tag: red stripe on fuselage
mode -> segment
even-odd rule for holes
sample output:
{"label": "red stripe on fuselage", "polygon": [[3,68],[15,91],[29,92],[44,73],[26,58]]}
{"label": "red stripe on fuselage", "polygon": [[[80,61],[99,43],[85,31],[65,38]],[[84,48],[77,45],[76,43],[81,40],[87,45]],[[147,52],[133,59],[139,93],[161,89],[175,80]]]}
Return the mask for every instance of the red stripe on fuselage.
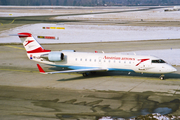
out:
{"label": "red stripe on fuselage", "polygon": [[139,59],[140,62],[135,66],[137,66],[141,63],[146,61],[150,59],[149,58],[147,59]]}
{"label": "red stripe on fuselage", "polygon": [[26,52],[29,53],[36,53],[47,52],[51,52],[51,50],[46,50],[40,47],[39,48],[29,51]]}

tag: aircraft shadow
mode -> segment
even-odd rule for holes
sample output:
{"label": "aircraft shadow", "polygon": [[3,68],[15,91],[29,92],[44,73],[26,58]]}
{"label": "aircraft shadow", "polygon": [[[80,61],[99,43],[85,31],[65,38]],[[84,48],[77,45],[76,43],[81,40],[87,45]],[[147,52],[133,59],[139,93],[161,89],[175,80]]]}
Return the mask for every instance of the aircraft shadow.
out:
{"label": "aircraft shadow", "polygon": [[[116,76],[129,77],[135,77],[146,78],[159,79],[159,78],[161,74],[147,74],[143,73],[145,74],[138,73],[134,73],[128,74],[128,72],[98,72],[94,74],[92,74],[90,73],[89,75],[85,77],[81,76],[71,78],[65,79],[60,79],[56,81],[71,81],[76,80],[89,79],[108,76],[108,77],[112,76]],[[180,74],[172,73],[168,73],[170,74],[165,74],[165,80],[172,79],[178,79],[180,78]]]}
{"label": "aircraft shadow", "polygon": [[[110,76],[115,76],[132,77],[151,78],[155,79],[157,78],[158,80],[161,74],[152,74],[142,73],[144,74],[132,72],[129,75],[128,73],[130,72],[116,71],[112,71],[110,72],[103,72],[89,73],[88,76],[85,77],[81,76],[71,78],[65,79],[60,79],[56,81],[71,81],[76,80],[89,79],[101,77]],[[180,74],[174,73],[168,73],[170,74],[165,74],[165,80],[172,79],[180,79]],[[64,69],[57,67],[52,67],[54,68],[49,68],[50,70],[61,71],[61,70],[64,71]]]}

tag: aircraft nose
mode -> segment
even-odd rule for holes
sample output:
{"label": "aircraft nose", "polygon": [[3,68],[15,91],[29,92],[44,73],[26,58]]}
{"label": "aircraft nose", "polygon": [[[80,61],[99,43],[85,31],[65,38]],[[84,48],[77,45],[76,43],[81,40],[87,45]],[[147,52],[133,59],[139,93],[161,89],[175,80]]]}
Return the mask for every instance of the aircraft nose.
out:
{"label": "aircraft nose", "polygon": [[167,70],[170,74],[172,72],[176,72],[178,70],[172,66],[168,65],[167,68]]}
{"label": "aircraft nose", "polygon": [[178,70],[176,68],[172,68],[172,72],[176,72]]}

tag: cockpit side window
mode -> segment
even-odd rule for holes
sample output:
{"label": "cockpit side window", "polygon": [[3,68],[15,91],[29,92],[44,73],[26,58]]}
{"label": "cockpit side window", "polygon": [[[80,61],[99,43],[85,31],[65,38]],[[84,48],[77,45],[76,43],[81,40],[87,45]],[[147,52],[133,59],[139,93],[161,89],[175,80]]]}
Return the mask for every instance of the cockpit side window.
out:
{"label": "cockpit side window", "polygon": [[166,63],[164,60],[160,59],[158,60],[152,60],[152,63]]}

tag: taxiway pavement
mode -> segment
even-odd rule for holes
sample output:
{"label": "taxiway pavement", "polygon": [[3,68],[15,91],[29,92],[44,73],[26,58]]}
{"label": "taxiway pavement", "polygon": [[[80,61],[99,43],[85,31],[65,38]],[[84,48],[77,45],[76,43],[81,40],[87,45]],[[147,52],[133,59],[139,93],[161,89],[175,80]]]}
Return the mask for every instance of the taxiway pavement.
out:
{"label": "taxiway pavement", "polygon": [[[22,45],[1,45],[0,47],[2,56],[0,56],[1,61],[0,62],[0,67],[1,65],[0,72],[1,77],[0,80],[0,85],[7,86],[33,87],[40,88],[68,89],[75,90],[94,90],[117,91],[140,92],[148,91],[161,92],[166,92],[172,94],[179,94],[180,84],[180,66],[174,66],[179,70],[175,73],[165,75],[166,80],[159,80],[159,74],[147,74],[133,73],[129,75],[127,72],[118,72],[98,73],[95,75],[91,75],[88,77],[84,77],[80,74],[73,73],[69,74],[56,74],[50,75],[52,74],[46,75],[40,74],[36,66],[37,63],[28,59],[26,55],[26,51],[24,49]],[[86,43],[64,44],[57,44],[43,45],[45,49],[51,49],[55,50],[64,49],[74,49],[78,51],[88,51],[93,52],[96,50],[100,51],[104,48],[106,50],[105,52],[131,51],[137,49],[135,48],[142,49],[157,49],[158,45],[153,43],[159,43],[159,42],[163,43],[160,49],[167,48],[174,44],[175,48],[178,48],[178,43],[172,40],[164,40],[160,41],[159,40],[155,41],[145,41],[125,42],[93,43]],[[46,71],[53,71],[54,68],[42,64]],[[148,48],[146,47],[148,43]]]}

